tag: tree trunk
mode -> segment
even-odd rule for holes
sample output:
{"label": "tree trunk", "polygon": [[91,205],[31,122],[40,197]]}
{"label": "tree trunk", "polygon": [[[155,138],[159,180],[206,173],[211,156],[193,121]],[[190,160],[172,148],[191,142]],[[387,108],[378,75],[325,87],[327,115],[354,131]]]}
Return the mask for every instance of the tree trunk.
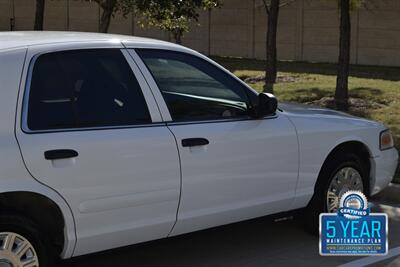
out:
{"label": "tree trunk", "polygon": [[46,0],[36,0],[36,9],[34,26],[34,30],[41,31],[43,30],[44,19],[45,1]]}
{"label": "tree trunk", "polygon": [[277,32],[279,12],[280,0],[271,0],[268,17],[268,24],[266,44],[266,68],[265,83],[264,92],[273,93],[273,87],[276,81],[277,73]]}
{"label": "tree trunk", "polygon": [[116,4],[116,0],[105,0],[100,6],[102,7],[103,11],[100,19],[99,32],[103,33],[107,33],[110,25],[112,14],[113,16],[114,9]]}
{"label": "tree trunk", "polygon": [[340,0],[340,48],[338,64],[337,79],[336,89],[335,96],[335,104],[337,109],[344,110],[348,110],[348,78],[349,74],[350,54],[351,31],[350,10],[350,0]]}
{"label": "tree trunk", "polygon": [[179,29],[177,30],[176,30],[173,32],[173,36],[175,40],[175,43],[178,44],[182,44],[182,39],[183,31]]}

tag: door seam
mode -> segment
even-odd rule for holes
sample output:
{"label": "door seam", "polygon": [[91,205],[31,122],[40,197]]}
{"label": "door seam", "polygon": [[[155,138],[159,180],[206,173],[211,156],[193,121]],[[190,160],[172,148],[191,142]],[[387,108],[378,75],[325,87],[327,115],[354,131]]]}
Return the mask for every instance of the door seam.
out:
{"label": "door seam", "polygon": [[295,124],[291,119],[289,116],[285,116],[292,125],[296,134],[297,144],[297,151],[298,165],[297,178],[295,190],[293,200],[291,206],[290,204],[290,208],[291,210],[297,198],[300,181],[300,169],[301,161],[300,146],[300,142],[298,130]]}
{"label": "door seam", "polygon": [[181,204],[182,196],[182,187],[183,183],[182,170],[182,162],[180,153],[179,148],[178,141],[175,135],[168,125],[166,125],[166,127],[171,133],[174,138],[178,155],[179,163],[180,181],[180,190],[178,204],[176,212],[176,216],[175,221],[170,231],[167,236],[168,237],[170,237],[178,221],[178,216]]}
{"label": "door seam", "polygon": [[[63,195],[53,188],[37,179],[29,169],[24,157],[18,137],[17,132],[18,122],[18,110],[20,107],[22,111],[22,106],[19,105],[20,101],[21,93],[21,88],[27,61],[28,49],[27,47],[24,58],[24,63],[21,71],[21,75],[18,88],[17,97],[17,101],[15,111],[14,126],[13,133],[18,149],[21,159],[26,171],[31,177],[34,180],[43,186],[49,189],[59,196],[64,202],[68,208],[72,218],[73,224],[74,229],[73,229],[75,240],[72,240],[73,243],[70,255],[65,258],[69,258],[73,257],[77,243],[77,231],[76,222],[74,214],[70,205]],[[65,234],[65,228],[64,231],[64,238],[68,238]],[[63,249],[65,249],[65,243]],[[62,212],[63,213],[62,209],[60,209]]]}

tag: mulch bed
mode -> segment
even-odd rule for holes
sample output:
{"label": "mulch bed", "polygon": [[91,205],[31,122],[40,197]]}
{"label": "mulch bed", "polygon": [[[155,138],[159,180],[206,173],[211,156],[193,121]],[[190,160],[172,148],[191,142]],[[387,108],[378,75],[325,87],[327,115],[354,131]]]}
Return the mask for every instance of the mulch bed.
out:
{"label": "mulch bed", "polygon": [[[290,76],[287,75],[283,76],[278,76],[276,80],[276,83],[288,83],[295,82],[299,80],[299,78],[295,76]],[[265,80],[265,75],[258,75],[260,76],[250,77],[244,79],[244,82],[248,83],[253,84],[266,81]]]}
{"label": "mulch bed", "polygon": [[[358,113],[367,111],[368,110],[373,110],[380,109],[386,107],[386,105],[379,103],[376,102],[371,100],[359,98],[355,98],[351,97],[349,100],[350,112]],[[305,103],[307,104],[314,105],[329,108],[333,108],[335,107],[334,102],[334,98],[332,97],[323,97],[323,98],[313,101]]]}

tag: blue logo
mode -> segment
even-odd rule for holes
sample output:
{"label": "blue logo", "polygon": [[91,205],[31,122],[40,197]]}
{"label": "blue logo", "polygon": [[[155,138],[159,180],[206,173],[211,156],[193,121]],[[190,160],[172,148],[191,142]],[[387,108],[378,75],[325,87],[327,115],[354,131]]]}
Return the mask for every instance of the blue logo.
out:
{"label": "blue logo", "polygon": [[388,222],[387,215],[383,213],[371,213],[368,204],[366,197],[363,193],[356,191],[349,191],[342,196],[340,202],[340,206],[336,214],[332,213],[326,213],[320,214],[320,255],[346,255],[350,256],[375,255],[386,255],[388,251]]}

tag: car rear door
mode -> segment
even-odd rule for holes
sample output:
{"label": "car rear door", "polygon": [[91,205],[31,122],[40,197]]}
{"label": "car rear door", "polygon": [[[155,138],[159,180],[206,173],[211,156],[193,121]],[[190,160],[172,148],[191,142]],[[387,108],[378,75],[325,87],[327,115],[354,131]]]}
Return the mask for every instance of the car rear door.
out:
{"label": "car rear door", "polygon": [[167,124],[176,137],[181,159],[182,177],[182,193],[177,222],[172,234],[179,234],[265,215],[288,210],[294,199],[297,181],[299,163],[297,138],[294,126],[287,117],[278,112],[262,119],[249,118],[250,99],[257,97],[255,93],[222,69],[198,56],[177,51],[149,49],[137,49],[129,51],[142,69],[148,68],[144,73],[153,89],[161,110],[167,110],[163,116],[171,121]]}
{"label": "car rear door", "polygon": [[175,222],[180,192],[180,171],[178,153],[175,140],[169,129],[163,123],[154,99],[141,73],[121,45],[115,43],[77,44],[73,46],[34,47],[29,50],[27,58],[28,68],[25,72],[26,78],[22,83],[19,116],[21,120],[16,125],[16,134],[26,166],[34,178],[57,191],[68,203],[75,217],[77,241],[74,256],[149,240],[165,237],[169,234]]}

